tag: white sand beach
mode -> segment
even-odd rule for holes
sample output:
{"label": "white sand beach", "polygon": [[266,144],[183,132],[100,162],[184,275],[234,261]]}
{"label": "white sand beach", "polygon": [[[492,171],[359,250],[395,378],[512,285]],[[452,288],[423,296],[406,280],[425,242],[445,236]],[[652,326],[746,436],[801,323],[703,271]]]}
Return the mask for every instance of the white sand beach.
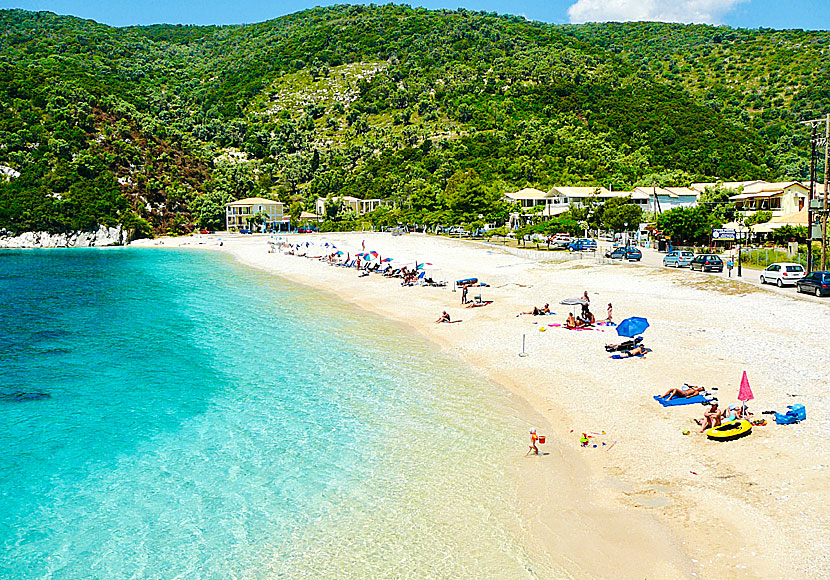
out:
{"label": "white sand beach", "polygon": [[[826,328],[830,320],[830,301],[803,300],[698,273],[586,260],[557,263],[527,259],[484,244],[411,234],[350,233],[292,236],[292,241],[329,242],[352,254],[364,247],[385,256],[430,263],[448,281],[475,276],[490,286],[469,291],[494,302],[483,308],[463,308],[453,287],[402,287],[399,280],[374,275],[360,279],[356,270],[334,267],[320,261],[269,251],[266,236],[223,236],[220,249],[215,237],[167,239],[163,246],[225,250],[247,264],[332,293],[356,305],[406,324],[528,402],[528,424],[549,437],[542,456],[525,458],[527,431],[516,434],[517,492],[533,548],[555,555],[575,578],[830,578],[830,493],[826,484],[830,471],[830,416],[826,382],[830,365]],[[705,410],[699,405],[663,408],[651,397],[686,383],[714,388],[722,406],[736,403],[742,371],[746,370],[754,393],[749,409],[769,421],[746,438],[722,443],[708,440],[691,421]],[[573,332],[560,327],[570,309],[558,302],[587,290],[597,319],[604,319],[607,302],[613,303],[615,321],[634,315],[649,318],[644,344],[654,350],[644,358],[611,360],[602,345],[619,341],[613,327]],[[799,425],[778,426],[762,410],[783,410],[794,402],[807,406],[807,420]],[[555,316],[516,316],[546,302]],[[435,324],[443,309],[460,324]],[[594,435],[590,446],[582,449],[578,440],[583,432]],[[518,357],[525,334],[527,357]],[[158,246],[158,239],[137,243]]]}

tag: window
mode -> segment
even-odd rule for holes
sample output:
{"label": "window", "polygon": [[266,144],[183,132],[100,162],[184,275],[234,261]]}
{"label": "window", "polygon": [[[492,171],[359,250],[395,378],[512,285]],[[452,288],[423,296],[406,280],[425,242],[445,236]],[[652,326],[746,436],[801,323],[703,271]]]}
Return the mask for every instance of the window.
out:
{"label": "window", "polygon": [[781,199],[780,197],[776,197],[769,200],[769,209],[772,210],[780,210],[781,208]]}
{"label": "window", "polygon": [[787,266],[786,269],[789,272],[802,272],[803,270],[804,269],[800,266]]}

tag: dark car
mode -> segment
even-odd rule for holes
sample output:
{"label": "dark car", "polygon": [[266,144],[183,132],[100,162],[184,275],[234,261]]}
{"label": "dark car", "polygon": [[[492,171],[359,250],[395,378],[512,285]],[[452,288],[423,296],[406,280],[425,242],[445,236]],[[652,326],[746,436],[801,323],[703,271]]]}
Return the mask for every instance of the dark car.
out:
{"label": "dark car", "polygon": [[830,294],[830,271],[814,271],[797,281],[796,286],[798,292],[812,293],[816,296],[824,296]]}
{"label": "dark car", "polygon": [[640,250],[634,247],[617,247],[605,254],[606,257],[613,259],[623,259],[631,261],[640,261],[642,257],[642,254]]}
{"label": "dark car", "polygon": [[699,254],[694,257],[689,264],[690,270],[694,270],[698,269],[704,271],[722,272],[724,265],[722,260],[718,255],[712,254]]}
{"label": "dark car", "polygon": [[596,241],[592,239],[580,238],[572,241],[567,247],[568,251],[574,252],[575,251],[596,251],[597,247]]}

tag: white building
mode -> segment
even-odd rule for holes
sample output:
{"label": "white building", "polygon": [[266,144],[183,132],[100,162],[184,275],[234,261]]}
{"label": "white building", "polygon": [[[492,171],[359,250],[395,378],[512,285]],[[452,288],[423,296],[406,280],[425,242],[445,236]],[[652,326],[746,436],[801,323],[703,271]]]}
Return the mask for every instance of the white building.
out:
{"label": "white building", "polygon": [[701,191],[688,187],[637,187],[634,191],[639,194],[646,195],[649,199],[648,206],[650,211],[656,213],[662,213],[678,207],[692,207],[697,205],[699,196]]}
{"label": "white building", "polygon": [[[358,215],[363,215],[384,206],[392,204],[391,200],[385,199],[361,199],[350,196],[336,196],[331,199],[337,203],[341,203],[341,211]],[[315,206],[316,215],[325,216],[326,214],[325,208],[326,198],[317,198]]]}
{"label": "white building", "polygon": [[756,182],[741,188],[740,193],[729,198],[739,210],[749,215],[758,211],[771,211],[774,218],[795,214],[805,209],[810,190],[798,181],[769,183],[765,182]]}

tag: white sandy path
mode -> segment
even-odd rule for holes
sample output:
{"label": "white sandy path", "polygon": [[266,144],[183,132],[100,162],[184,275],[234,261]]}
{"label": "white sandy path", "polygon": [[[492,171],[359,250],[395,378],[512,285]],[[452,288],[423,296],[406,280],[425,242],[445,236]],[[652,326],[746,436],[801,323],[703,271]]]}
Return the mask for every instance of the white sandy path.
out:
{"label": "white sandy path", "polygon": [[[475,276],[491,285],[480,293],[495,303],[485,308],[461,309],[460,295],[449,288],[402,288],[398,281],[379,277],[357,278],[357,272],[294,256],[268,253],[265,237],[224,238],[224,247],[243,262],[334,293],[362,307],[405,322],[496,381],[525,398],[549,423],[553,438],[549,456],[525,460],[522,492],[530,536],[539,539],[537,548],[550,552],[579,578],[830,578],[830,518],[828,480],[830,417],[826,384],[830,369],[830,354],[826,345],[830,308],[824,304],[800,301],[699,274],[625,265],[602,265],[589,261],[558,264],[535,262],[477,244],[425,236],[351,233],[294,237],[295,241],[332,242],[354,253],[365,239],[367,250],[434,263],[449,280]],[[743,369],[748,371],[755,397],[753,410],[780,409],[799,401],[807,406],[808,420],[801,425],[756,427],[751,436],[731,443],[714,443],[697,434],[690,419],[703,413],[701,405],[663,409],[650,397],[685,382],[717,387],[721,403],[734,403]],[[561,298],[580,295],[588,289],[594,313],[604,317],[606,303],[613,302],[616,321],[630,315],[646,316],[651,323],[645,342],[655,350],[646,359],[609,360],[602,345],[617,340],[614,330],[574,332],[552,327],[540,333],[538,323],[561,323],[568,308],[557,304]],[[612,449],[579,449],[578,433],[604,431]],[[549,301],[557,317],[515,316],[519,312]],[[443,308],[464,323],[443,326],[432,323]],[[517,357],[523,332],[527,337],[528,358]],[[523,454],[525,433],[517,434],[517,455]]]}

